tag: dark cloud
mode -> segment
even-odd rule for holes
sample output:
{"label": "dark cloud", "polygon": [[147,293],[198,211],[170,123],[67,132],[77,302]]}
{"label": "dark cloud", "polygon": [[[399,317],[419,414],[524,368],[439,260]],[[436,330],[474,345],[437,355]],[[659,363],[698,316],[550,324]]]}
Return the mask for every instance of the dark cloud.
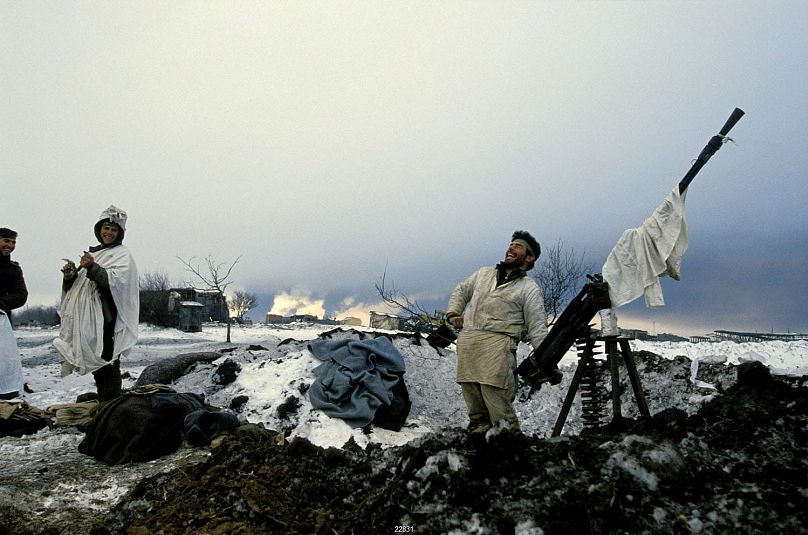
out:
{"label": "dark cloud", "polygon": [[639,226],[680,178],[737,105],[748,112],[731,133],[737,144],[726,144],[691,185],[687,203],[692,242],[681,284],[665,284],[669,306],[657,312],[634,305],[626,314],[640,324],[694,322],[688,330],[728,326],[805,330],[800,275],[805,239],[783,238],[808,227],[804,181],[808,167],[803,141],[807,118],[804,26],[808,3],[788,1],[736,4],[700,3],[698,18],[689,3],[663,3],[650,10],[623,3],[573,3],[558,11],[549,4],[442,4],[409,13],[392,4],[301,7],[268,3],[248,8],[215,5],[146,7],[0,4],[5,27],[0,69],[4,73],[0,177],[7,200],[1,224],[21,232],[15,257],[23,265],[34,305],[59,301],[61,258],[77,258],[92,240],[92,226],[102,209],[112,202],[130,214],[126,241],[142,270],[165,270],[176,281],[187,277],[177,259],[211,255],[224,262],[242,255],[230,288],[259,292],[261,315],[279,294],[313,300],[331,315],[350,302],[375,307],[374,283],[383,272],[427,308],[443,308],[453,286],[480,266],[499,262],[513,230],[526,228],[546,246],[560,239],[600,266],[624,229]]}

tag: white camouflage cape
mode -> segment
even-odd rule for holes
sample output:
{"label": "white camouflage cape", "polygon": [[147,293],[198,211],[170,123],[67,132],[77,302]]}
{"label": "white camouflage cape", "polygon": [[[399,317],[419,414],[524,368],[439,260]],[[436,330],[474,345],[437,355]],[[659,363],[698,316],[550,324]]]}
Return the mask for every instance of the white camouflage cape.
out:
{"label": "white camouflage cape", "polygon": [[645,296],[646,305],[650,307],[664,306],[664,299],[659,278],[666,275],[678,281],[680,277],[681,260],[688,246],[688,234],[684,208],[685,194],[680,194],[677,186],[666,198],[649,218],[639,228],[626,230],[609,255],[602,269],[603,278],[609,284],[609,292],[612,308],[616,308],[632,301],[641,295]]}
{"label": "white camouflage cape", "polygon": [[[70,290],[63,295],[59,311],[61,319],[61,329],[58,337],[52,343],[65,360],[62,370],[63,377],[75,369],[82,375],[96,370],[110,363],[101,358],[103,347],[103,312],[99,294],[95,283],[87,278],[85,270],[80,270]],[[132,255],[124,245],[98,250],[94,255],[95,262],[106,270],[111,292],[117,311],[114,339],[113,360],[126,355],[137,342],[139,315],[139,297],[138,272]]]}
{"label": "white camouflage cape", "polygon": [[0,311],[0,394],[8,394],[12,392],[18,392],[19,397],[23,395],[23,380],[20,353],[19,354],[17,343],[8,317],[4,312]]}

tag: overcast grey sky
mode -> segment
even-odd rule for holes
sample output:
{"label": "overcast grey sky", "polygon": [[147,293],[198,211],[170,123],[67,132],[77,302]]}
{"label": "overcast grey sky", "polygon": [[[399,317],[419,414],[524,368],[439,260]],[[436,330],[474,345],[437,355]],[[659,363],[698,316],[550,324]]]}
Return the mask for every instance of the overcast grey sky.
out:
{"label": "overcast grey sky", "polygon": [[808,332],[805,273],[808,262],[806,119],[808,3],[801,1],[724,2],[0,2],[0,148],[3,206],[0,223],[21,233],[14,258],[22,264],[34,305],[58,302],[61,258],[76,258],[93,242],[92,225],[110,202],[130,213],[126,242],[142,271],[166,271],[173,280],[188,279],[176,256],[231,260],[242,254],[231,286],[260,294],[259,311],[299,309],[334,315],[380,308],[374,286],[381,274],[428,307],[442,307],[455,284],[481,265],[499,262],[514,229],[529,229],[546,247],[561,240],[600,267],[624,229],[639,226],[676,183],[736,106],[747,111],[726,144],[696,178],[686,199],[691,248],[684,257],[681,282],[663,280],[667,307],[649,311],[640,300],[618,312],[622,326],[691,334],[720,329]]}

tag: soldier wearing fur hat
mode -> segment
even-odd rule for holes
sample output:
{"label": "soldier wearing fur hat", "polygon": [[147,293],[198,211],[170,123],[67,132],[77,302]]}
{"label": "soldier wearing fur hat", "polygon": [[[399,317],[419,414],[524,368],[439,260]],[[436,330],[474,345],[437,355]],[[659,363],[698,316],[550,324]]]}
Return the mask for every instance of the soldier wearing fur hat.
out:
{"label": "soldier wearing fur hat", "polygon": [[493,267],[483,267],[459,284],[451,294],[447,311],[447,319],[456,329],[462,329],[457,340],[457,381],[461,386],[470,421],[469,427],[472,431],[483,432],[503,421],[514,430],[519,430],[519,422],[512,405],[517,391],[516,366],[516,351],[519,341],[524,338],[534,347],[538,346],[548,332],[542,292],[538,284],[526,274],[533,267],[541,252],[539,243],[527,231],[515,231],[502,262]]}
{"label": "soldier wearing fur hat", "polygon": [[53,344],[65,360],[62,372],[65,376],[75,370],[81,374],[93,372],[100,401],[108,401],[121,395],[120,358],[128,353],[137,341],[139,313],[138,271],[131,253],[122,243],[126,232],[127,213],[113,205],[103,211],[94,227],[94,234],[100,244],[90,247],[81,255],[78,266],[68,259],[63,267],[63,295],[59,311],[63,325]]}

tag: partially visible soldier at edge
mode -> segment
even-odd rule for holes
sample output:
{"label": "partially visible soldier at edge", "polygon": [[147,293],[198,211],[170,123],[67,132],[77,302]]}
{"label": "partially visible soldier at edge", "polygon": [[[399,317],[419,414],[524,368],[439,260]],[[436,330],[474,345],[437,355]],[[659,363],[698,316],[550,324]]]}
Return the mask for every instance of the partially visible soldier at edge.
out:
{"label": "partially visible soldier at edge", "polygon": [[525,339],[536,349],[548,332],[542,291],[536,282],[526,273],[533,268],[541,253],[540,244],[527,231],[515,231],[502,262],[493,267],[483,267],[463,281],[452,291],[447,310],[447,321],[460,331],[457,341],[457,381],[461,387],[470,420],[469,429],[476,433],[483,433],[503,420],[514,431],[520,431],[519,422],[513,407],[518,385],[516,374],[516,350],[520,340]]}
{"label": "partially visible soldier at edge", "polygon": [[[28,294],[21,267],[17,262],[11,260],[11,254],[16,249],[17,232],[3,226],[0,230],[0,311],[7,317],[8,329],[4,328],[2,336],[13,336],[11,330],[13,326],[12,319],[12,310],[23,306],[27,300]],[[9,358],[0,363],[0,399],[12,399],[17,397],[22,386],[22,375],[20,358],[18,350],[15,355],[8,354]],[[16,349],[16,339],[12,344]],[[13,341],[8,340],[10,347]]]}

